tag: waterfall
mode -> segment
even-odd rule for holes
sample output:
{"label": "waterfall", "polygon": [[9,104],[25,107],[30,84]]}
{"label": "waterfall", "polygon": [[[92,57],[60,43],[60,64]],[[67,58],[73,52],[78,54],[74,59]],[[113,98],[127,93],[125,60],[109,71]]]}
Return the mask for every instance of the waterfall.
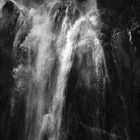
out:
{"label": "waterfall", "polygon": [[132,139],[139,140],[139,102],[138,98],[139,94],[140,72],[139,37],[140,33],[139,8],[139,0],[132,1],[128,0],[124,1],[113,1],[109,0],[105,1],[98,0],[0,0],[0,89],[1,113],[0,117],[1,125],[0,131],[2,140],[96,140],[125,140]]}
{"label": "waterfall", "polygon": [[86,14],[80,14],[80,16],[73,24],[70,19],[68,15],[69,9],[69,5],[65,10],[63,19],[60,25],[60,31],[56,32],[53,31],[56,25],[55,20],[57,13],[50,15],[56,3],[54,2],[48,4],[46,8],[40,10],[40,11],[32,9],[30,10],[29,15],[32,20],[32,27],[30,31],[26,37],[24,42],[19,46],[24,48],[27,52],[27,64],[22,64],[15,70],[15,75],[18,75],[19,71],[22,73],[25,71],[27,79],[23,81],[27,89],[26,92],[26,121],[25,140],[42,140],[45,135],[47,136],[49,140],[58,140],[60,139],[62,123],[62,111],[65,104],[65,93],[70,70],[73,64],[75,54],[78,55],[79,63],[83,60],[83,55],[89,52],[89,53],[86,59],[87,63],[85,67],[81,73],[81,79],[85,79],[87,88],[91,88],[92,82],[93,73],[95,73],[97,79],[100,78],[102,72],[100,66],[105,63],[104,54],[102,47],[98,38],[98,17],[96,8],[91,9],[93,10],[88,10]]}

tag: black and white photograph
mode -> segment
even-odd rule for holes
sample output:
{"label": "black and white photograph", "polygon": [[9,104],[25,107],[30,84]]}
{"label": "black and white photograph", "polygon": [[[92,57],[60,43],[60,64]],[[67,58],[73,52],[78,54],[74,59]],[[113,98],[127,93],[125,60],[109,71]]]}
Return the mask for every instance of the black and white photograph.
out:
{"label": "black and white photograph", "polygon": [[0,139],[3,140],[140,140],[140,0],[0,0]]}

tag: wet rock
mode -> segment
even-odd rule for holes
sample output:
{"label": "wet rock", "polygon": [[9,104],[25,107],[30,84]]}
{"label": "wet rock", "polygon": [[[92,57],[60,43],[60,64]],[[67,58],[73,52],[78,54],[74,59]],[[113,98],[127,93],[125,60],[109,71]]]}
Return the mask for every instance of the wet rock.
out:
{"label": "wet rock", "polygon": [[[14,84],[15,86],[13,75],[13,68],[15,65],[15,58],[13,54],[13,46],[15,38],[17,32],[17,28],[19,16],[21,12],[18,6],[12,1],[7,0],[9,1],[5,2],[2,8],[2,15],[0,18],[0,35],[1,33],[0,41],[0,88],[1,94],[0,92],[1,111],[2,115],[0,117],[1,125],[0,129],[1,137],[3,140],[6,140],[10,138],[16,139],[17,137],[18,136],[14,133],[17,132],[20,136],[22,128],[21,130],[18,126],[14,124],[21,124],[21,126],[23,121],[24,123],[23,117],[22,117],[18,115],[14,118],[11,117],[11,112],[12,106],[11,101],[13,90]],[[19,114],[22,113],[24,114],[24,99],[25,98],[21,97],[23,99],[18,99],[22,102],[15,104],[18,106],[15,112]]]}

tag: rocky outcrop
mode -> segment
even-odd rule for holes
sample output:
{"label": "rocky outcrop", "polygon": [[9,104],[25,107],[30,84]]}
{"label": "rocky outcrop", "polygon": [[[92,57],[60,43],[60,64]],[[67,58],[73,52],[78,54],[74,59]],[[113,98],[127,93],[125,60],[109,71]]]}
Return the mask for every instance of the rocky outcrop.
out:
{"label": "rocky outcrop", "polygon": [[[140,124],[136,116],[139,116],[138,105],[139,107],[138,96],[138,89],[134,85],[139,83],[135,77],[135,73],[139,71],[140,67],[136,64],[140,58],[136,57],[139,53],[139,42],[137,41],[138,33],[140,22],[138,18],[138,8],[136,5],[140,5],[139,1],[113,1],[107,0],[109,1],[104,1],[98,0],[98,6],[102,23],[101,28],[101,35],[102,45],[104,49],[106,60],[108,70],[110,79],[110,84],[109,91],[107,91],[106,105],[107,105],[106,111],[107,122],[110,121],[107,125],[105,129],[109,130],[109,131],[113,129],[113,125],[116,124],[116,128],[118,127],[118,130],[115,130],[116,132],[125,137],[123,133],[122,128],[127,130],[127,137],[130,139],[139,139],[139,135],[137,131]],[[134,38],[133,34],[134,31],[136,33]],[[135,68],[135,63],[137,66],[137,71]],[[108,113],[108,111],[111,112],[112,113]],[[139,74],[137,73],[138,78]]]}
{"label": "rocky outcrop", "polygon": [[11,89],[14,85],[14,81],[12,75],[12,71],[14,60],[12,54],[13,45],[15,33],[16,24],[18,17],[18,12],[15,5],[11,2],[9,1],[3,6],[2,11],[2,16],[0,20],[0,60],[1,61],[0,66],[1,67],[0,72],[0,88],[1,94],[0,98],[1,108],[1,113],[2,115],[0,116],[1,126],[1,138],[3,139],[7,139],[8,135],[9,127],[10,111],[10,107]]}
{"label": "rocky outcrop", "polygon": [[[15,101],[15,100],[17,96],[14,96],[18,93],[13,93],[14,89],[15,83],[13,75],[13,69],[16,64],[16,60],[15,56],[13,52],[14,48],[14,41],[19,29],[19,26],[23,26],[19,16],[23,15],[23,12],[14,2],[10,1],[6,1],[8,2],[5,2],[1,10],[2,11],[2,15],[0,18],[0,98],[1,114],[0,119],[1,123],[0,131],[1,135],[1,139],[5,140],[10,139],[17,139],[19,135],[21,136],[22,131],[24,128],[24,108],[24,98],[22,97]],[[14,116],[11,115],[13,115],[12,111],[12,107],[14,104],[14,102],[16,102],[16,110],[14,110]],[[23,32],[19,40],[22,42],[25,35],[25,32],[23,35]]]}

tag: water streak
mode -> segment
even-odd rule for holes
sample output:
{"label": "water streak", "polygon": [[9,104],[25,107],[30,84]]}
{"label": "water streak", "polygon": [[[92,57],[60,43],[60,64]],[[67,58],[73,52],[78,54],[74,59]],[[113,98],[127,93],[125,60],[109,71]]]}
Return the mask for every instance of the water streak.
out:
{"label": "water streak", "polygon": [[[51,10],[55,4],[49,4],[50,7],[48,11],[39,12],[33,9],[30,10],[30,15],[32,19],[32,28],[30,32],[22,45],[28,49],[28,66],[22,66],[28,69],[29,77],[28,83],[26,111],[26,140],[43,140],[45,134],[51,140],[60,140],[62,121],[62,112],[65,101],[65,93],[67,81],[69,74],[69,72],[73,64],[74,56],[77,53],[82,62],[83,55],[89,51],[89,55],[91,54],[92,57],[89,56],[88,68],[94,67],[98,78],[100,75],[100,65],[105,62],[104,55],[102,47],[98,38],[97,32],[98,20],[95,10],[90,10],[84,15],[81,14],[81,17],[75,21],[74,25],[72,25],[69,17],[68,16],[68,7],[65,11],[65,15],[62,22],[60,32],[55,34],[52,30],[55,23],[54,22],[50,15]],[[90,76],[93,74],[92,69],[85,69],[83,72],[82,77],[86,82],[88,87],[91,88],[91,83]],[[52,71],[54,70],[54,67],[57,67],[56,74],[52,75]],[[46,86],[50,84],[51,90]],[[50,79],[56,80],[50,83]],[[51,84],[56,83],[57,84]]]}

